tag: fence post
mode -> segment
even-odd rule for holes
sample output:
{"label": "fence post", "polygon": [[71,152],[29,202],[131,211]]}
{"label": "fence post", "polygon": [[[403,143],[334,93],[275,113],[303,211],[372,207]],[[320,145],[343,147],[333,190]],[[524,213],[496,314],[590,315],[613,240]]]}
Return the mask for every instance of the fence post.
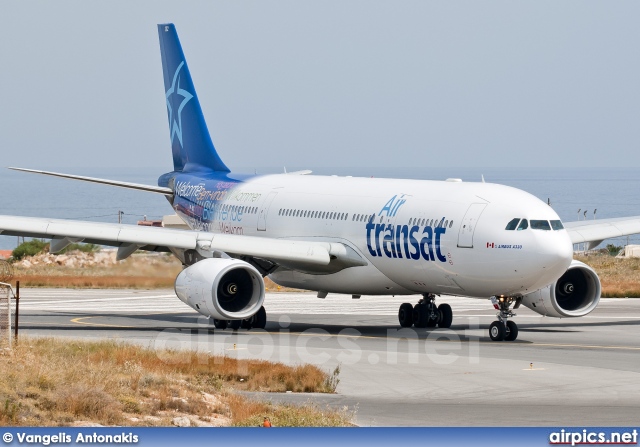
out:
{"label": "fence post", "polygon": [[14,337],[17,344],[18,341],[18,333],[19,311],[20,289],[20,280],[16,281],[16,292],[15,297],[16,301],[15,318]]}

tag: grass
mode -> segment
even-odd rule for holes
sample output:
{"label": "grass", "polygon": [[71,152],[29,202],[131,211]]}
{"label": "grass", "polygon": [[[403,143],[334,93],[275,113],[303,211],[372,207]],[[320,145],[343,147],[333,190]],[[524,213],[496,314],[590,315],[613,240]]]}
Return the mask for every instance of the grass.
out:
{"label": "grass", "polygon": [[576,257],[576,259],[590,266],[596,271],[600,278],[602,285],[602,297],[631,297],[636,298],[640,297],[640,258],[616,258],[607,254],[601,253],[595,253],[588,256],[582,256]]}
{"label": "grass", "polygon": [[348,422],[352,416],[347,408],[337,411],[324,410],[311,402],[303,406],[289,405],[274,405],[270,403],[258,402],[242,398],[236,395],[231,398],[230,409],[237,418],[233,425],[243,427],[262,426],[264,416],[269,417],[273,425],[277,427],[292,427],[296,426],[307,427],[331,427],[350,426]]}
{"label": "grass", "polygon": [[89,342],[48,338],[24,338],[11,350],[3,350],[0,356],[0,425],[68,426],[82,422],[106,425],[137,425],[168,426],[177,417],[187,417],[193,425],[230,425],[249,426],[258,425],[266,415],[278,426],[351,426],[349,412],[324,410],[314,405],[297,406],[277,405],[249,400],[234,392],[239,390],[256,391],[293,391],[334,392],[339,371],[329,374],[314,366],[307,365],[290,367],[283,364],[216,356],[207,356],[185,351],[156,351],[114,341]]}
{"label": "grass", "polygon": [[[86,288],[119,288],[142,289],[173,288],[175,279],[182,268],[181,262],[173,256],[164,256],[137,254],[113,265],[105,266],[69,267],[55,264],[24,267],[18,264],[14,264],[14,280],[19,280],[22,287]],[[296,289],[282,288],[269,279],[265,277],[265,286],[268,292],[288,292]]]}
{"label": "grass", "polygon": [[144,256],[135,255],[114,265],[102,266],[69,267],[55,264],[43,265],[33,265],[29,267],[23,267],[18,263],[14,264],[14,280],[20,280],[22,287],[54,287],[77,288],[172,288],[176,277],[182,269],[180,262],[172,256]]}

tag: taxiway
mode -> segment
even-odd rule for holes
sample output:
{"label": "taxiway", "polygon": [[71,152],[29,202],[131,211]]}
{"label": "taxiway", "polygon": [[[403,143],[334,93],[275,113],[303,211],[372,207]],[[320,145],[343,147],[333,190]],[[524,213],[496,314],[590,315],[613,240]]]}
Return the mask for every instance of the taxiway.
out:
{"label": "taxiway", "polygon": [[174,348],[239,357],[262,358],[291,364],[314,363],[330,372],[340,365],[338,393],[334,395],[250,394],[259,398],[290,402],[313,401],[335,407],[346,406],[355,412],[355,423],[365,426],[425,425],[430,426],[555,426],[636,425],[640,417],[640,299],[603,299],[598,309],[587,317],[560,320],[542,317],[526,309],[518,309],[519,339],[515,342],[491,342],[486,328],[495,318],[495,312],[488,301],[463,298],[438,299],[453,305],[454,319],[451,330],[400,329],[396,315],[399,304],[407,299],[399,297],[363,297],[356,301],[347,296],[331,295],[323,300],[310,293],[268,293],[265,303],[269,318],[266,330],[215,331],[209,322],[177,299],[172,290],[135,291],[123,290],[22,289],[20,304],[20,335],[121,339],[155,348]]}

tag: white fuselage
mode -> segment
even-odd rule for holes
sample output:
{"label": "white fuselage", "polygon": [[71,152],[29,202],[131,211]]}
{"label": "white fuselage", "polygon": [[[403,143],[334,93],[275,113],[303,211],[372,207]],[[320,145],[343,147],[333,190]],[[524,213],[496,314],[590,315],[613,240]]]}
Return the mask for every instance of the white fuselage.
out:
{"label": "white fuselage", "polygon": [[193,188],[176,188],[176,197],[202,208],[208,219],[197,219],[182,207],[174,207],[193,229],[276,238],[339,242],[350,247],[368,262],[368,266],[348,268],[333,274],[310,274],[281,268],[269,276],[280,285],[321,291],[352,294],[405,294],[428,293],[488,297],[494,295],[514,296],[531,292],[552,283],[566,271],[572,259],[572,246],[566,230],[538,229],[506,230],[507,224],[514,219],[560,221],[550,206],[524,191],[497,184],[450,181],[432,181],[281,174],[255,177],[235,185],[221,197],[195,197]]}

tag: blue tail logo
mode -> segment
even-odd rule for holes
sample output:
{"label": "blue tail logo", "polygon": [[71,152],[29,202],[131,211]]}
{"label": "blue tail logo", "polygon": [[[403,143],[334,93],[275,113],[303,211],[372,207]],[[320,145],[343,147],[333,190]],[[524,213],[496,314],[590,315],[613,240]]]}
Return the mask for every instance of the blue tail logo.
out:
{"label": "blue tail logo", "polygon": [[181,45],[174,24],[159,24],[158,29],[163,70],[166,102],[174,167],[174,171],[191,172],[215,171],[220,172],[230,172],[227,167],[220,158],[212,142],[202,111]]}
{"label": "blue tail logo", "polygon": [[[183,146],[182,137],[182,119],[181,114],[184,107],[193,97],[188,91],[180,88],[180,80],[179,73],[184,64],[184,60],[178,67],[173,77],[173,81],[170,89],[166,91],[166,101],[168,110],[171,136],[171,141],[173,145],[174,136],[177,136],[181,146]],[[177,122],[173,112],[176,107],[177,104]],[[173,99],[169,98],[173,95]]]}

